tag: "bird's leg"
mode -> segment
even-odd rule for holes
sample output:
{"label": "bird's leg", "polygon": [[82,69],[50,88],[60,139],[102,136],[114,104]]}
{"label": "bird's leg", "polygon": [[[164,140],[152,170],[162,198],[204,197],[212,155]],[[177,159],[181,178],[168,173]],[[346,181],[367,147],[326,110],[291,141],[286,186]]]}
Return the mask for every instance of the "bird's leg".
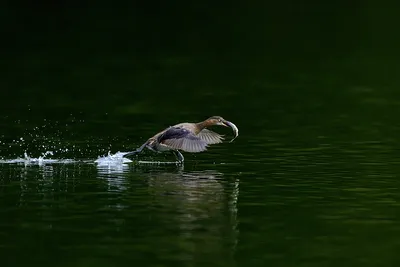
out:
{"label": "bird's leg", "polygon": [[184,158],[182,154],[177,150],[172,150],[173,154],[177,157],[179,163],[182,164],[183,164],[184,160]]}
{"label": "bird's leg", "polygon": [[155,150],[153,147],[147,144],[146,143],[145,147],[154,152],[160,153],[160,151]]}
{"label": "bird's leg", "polygon": [[148,145],[148,142],[145,142],[145,143],[135,150],[127,153],[123,155],[125,156],[123,157],[128,156],[135,155],[141,153],[144,148]]}

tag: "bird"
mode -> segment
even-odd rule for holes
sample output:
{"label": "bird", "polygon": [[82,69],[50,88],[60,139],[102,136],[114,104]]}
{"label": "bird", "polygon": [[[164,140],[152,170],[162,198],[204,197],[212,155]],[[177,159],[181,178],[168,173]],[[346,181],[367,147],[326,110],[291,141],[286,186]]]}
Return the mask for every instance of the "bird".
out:
{"label": "bird", "polygon": [[124,157],[138,154],[142,152],[145,147],[152,151],[160,153],[170,151],[176,156],[178,163],[183,164],[185,158],[179,150],[186,152],[197,153],[205,151],[209,145],[223,143],[224,137],[221,135],[206,128],[216,125],[227,127],[231,127],[235,135],[231,142],[238,136],[238,127],[233,123],[226,120],[220,116],[212,116],[205,120],[195,123],[184,122],[166,128],[148,139],[145,143],[135,150],[124,154]]}

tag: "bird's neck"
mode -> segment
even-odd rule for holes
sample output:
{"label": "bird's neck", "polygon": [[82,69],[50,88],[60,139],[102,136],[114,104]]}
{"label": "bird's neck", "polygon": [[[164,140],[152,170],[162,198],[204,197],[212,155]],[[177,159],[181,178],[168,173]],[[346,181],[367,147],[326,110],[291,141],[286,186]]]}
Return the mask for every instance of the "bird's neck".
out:
{"label": "bird's neck", "polygon": [[199,131],[203,130],[203,129],[208,127],[212,125],[211,124],[210,121],[206,120],[198,123],[196,123],[196,127],[197,127]]}

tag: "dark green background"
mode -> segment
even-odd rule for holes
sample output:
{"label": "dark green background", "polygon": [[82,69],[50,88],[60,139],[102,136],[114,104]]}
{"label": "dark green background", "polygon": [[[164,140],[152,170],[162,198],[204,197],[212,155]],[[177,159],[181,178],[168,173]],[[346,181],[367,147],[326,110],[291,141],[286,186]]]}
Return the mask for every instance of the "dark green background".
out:
{"label": "dark green background", "polygon": [[[213,146],[207,152],[193,155],[185,152],[185,167],[128,165],[117,169],[100,167],[90,163],[35,165],[2,164],[0,170],[0,266],[353,266],[397,266],[399,245],[399,132],[398,113],[400,102],[398,75],[399,62],[398,6],[391,6],[382,1],[265,1],[231,2],[225,1],[119,2],[9,2],[0,3],[1,44],[0,115],[0,156],[7,160],[22,157],[24,152],[35,158],[47,151],[54,151],[52,158],[93,160],[108,152],[125,151],[135,148],[164,127],[183,121],[198,121],[217,114],[237,124],[241,134],[234,142]],[[171,160],[170,155],[155,155],[147,151],[142,158],[157,160]],[[230,138],[231,134],[227,129],[214,129]]]}

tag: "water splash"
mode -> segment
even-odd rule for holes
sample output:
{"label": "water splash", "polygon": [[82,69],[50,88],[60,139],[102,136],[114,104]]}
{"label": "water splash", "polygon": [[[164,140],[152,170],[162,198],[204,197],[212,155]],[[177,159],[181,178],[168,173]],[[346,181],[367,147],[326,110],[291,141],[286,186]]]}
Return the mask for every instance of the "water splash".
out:
{"label": "water splash", "polygon": [[[99,156],[96,160],[92,159],[55,159],[47,157],[49,156],[53,156],[55,152],[51,151],[44,152],[41,156],[37,157],[32,157],[25,151],[23,157],[18,157],[14,159],[0,159],[0,164],[15,164],[34,165],[38,165],[40,166],[48,164],[60,164],[83,163],[95,163],[100,169],[105,167],[111,170],[116,170],[118,171],[123,170],[126,164],[135,162],[127,158],[123,157],[129,152],[118,152],[113,154],[109,151],[106,156]],[[145,161],[137,160],[139,161],[134,161],[138,164],[161,165],[166,165],[172,164],[179,165],[179,162],[171,161]]]}
{"label": "water splash", "polygon": [[35,165],[40,165],[58,163],[66,164],[69,163],[75,163],[78,161],[71,159],[53,159],[45,158],[49,155],[54,155],[53,151],[47,151],[37,158],[36,158],[29,156],[27,152],[25,150],[23,158],[9,159],[2,159],[0,160],[0,164],[14,164]]}
{"label": "water splash", "polygon": [[[133,161],[125,157],[124,156],[130,152],[122,152],[118,151],[117,153],[113,154],[110,153],[112,152],[108,152],[107,156],[101,157],[100,157],[94,162],[98,164],[98,166],[108,166],[112,165],[116,166],[128,163],[132,163]],[[141,164],[164,165],[165,164],[180,164],[179,162],[175,161],[145,161],[139,160],[134,162]]]}
{"label": "water splash", "polygon": [[110,150],[107,155],[107,156],[100,157],[96,160],[94,162],[98,164],[98,166],[118,165],[119,165],[132,162],[133,161],[123,156],[127,154],[127,152],[118,152],[114,154],[111,154]]}
{"label": "water splash", "polygon": [[[143,161],[129,159],[124,157],[128,152],[118,152],[114,154],[110,152],[113,143],[118,143],[118,138],[113,137],[101,138],[98,137],[94,138],[89,136],[83,141],[75,141],[73,127],[78,127],[78,123],[83,123],[84,121],[77,122],[73,117],[70,123],[61,124],[57,121],[48,121],[45,118],[42,125],[35,125],[31,127],[19,127],[24,123],[29,122],[15,121],[15,125],[19,125],[18,131],[23,131],[14,136],[9,136],[1,135],[0,147],[1,153],[9,156],[4,157],[0,157],[0,164],[12,164],[37,165],[48,165],[58,163],[64,164],[73,163],[83,163],[94,164],[99,168],[103,167],[119,171],[124,170],[128,163],[160,165],[167,164],[177,164],[177,162]],[[26,152],[21,156],[22,151]]]}

